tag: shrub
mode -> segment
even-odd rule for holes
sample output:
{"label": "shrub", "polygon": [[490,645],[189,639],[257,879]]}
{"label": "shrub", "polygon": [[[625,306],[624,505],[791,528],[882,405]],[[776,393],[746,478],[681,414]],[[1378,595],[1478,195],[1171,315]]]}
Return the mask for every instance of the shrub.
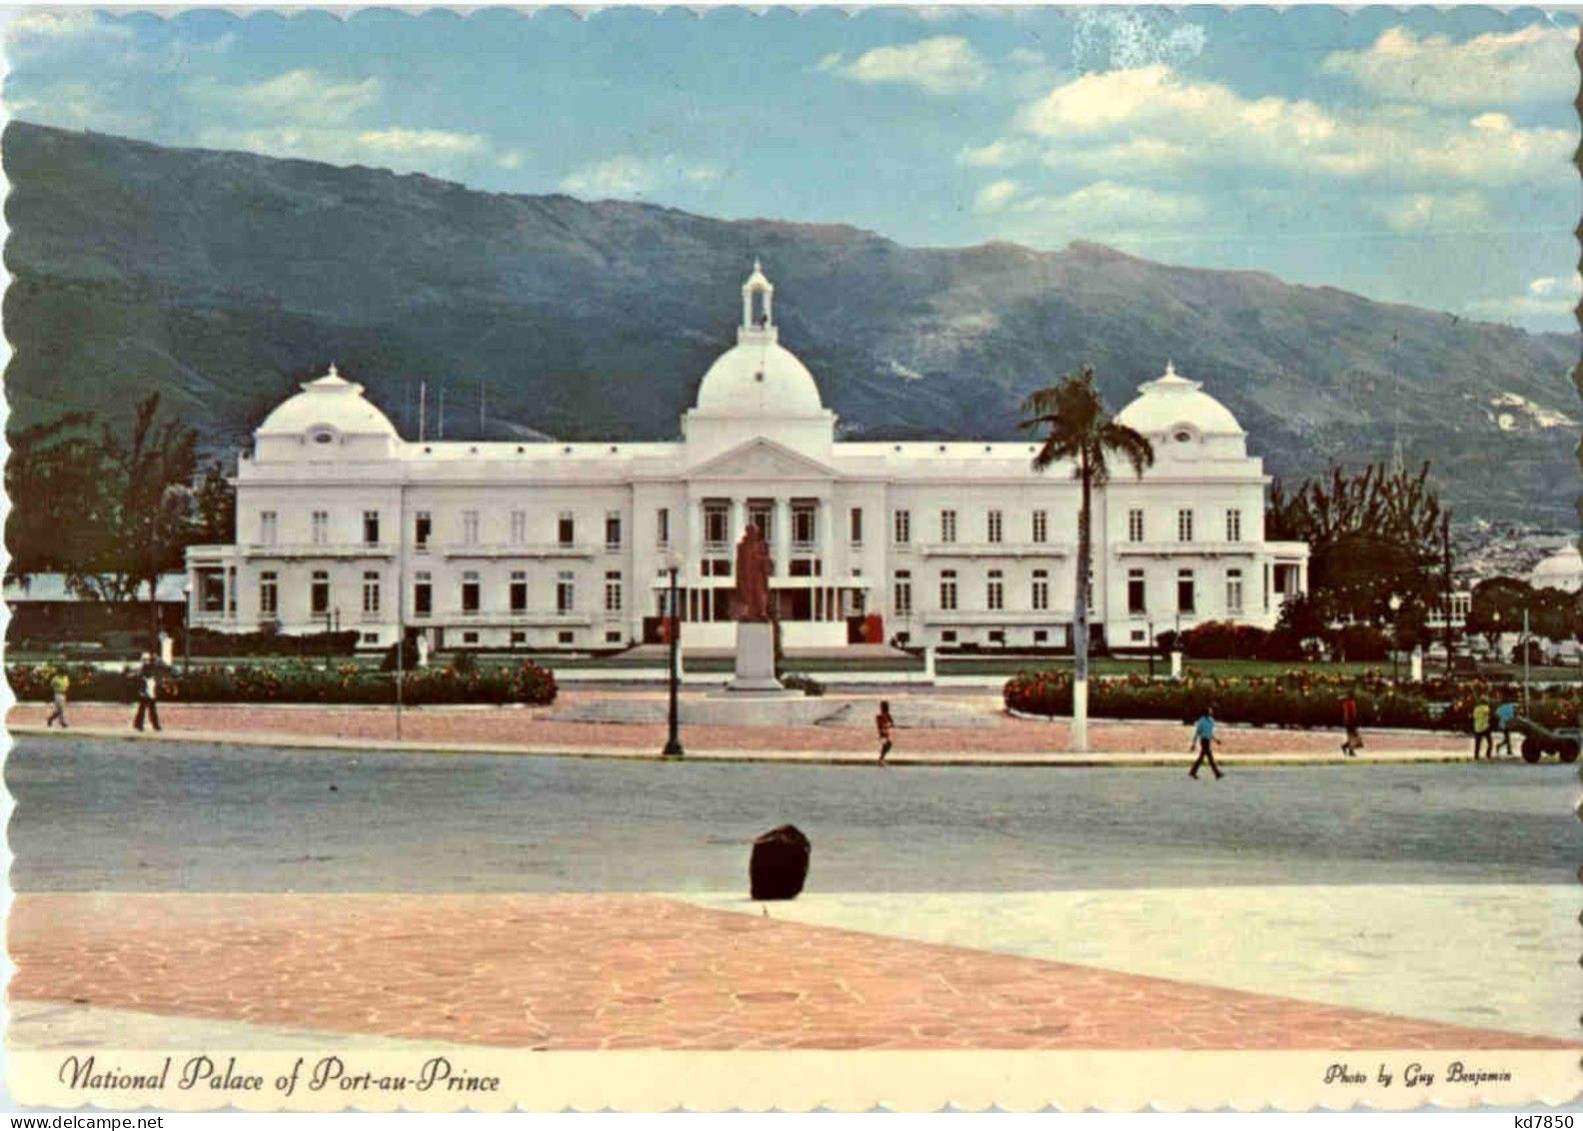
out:
{"label": "shrub", "polygon": [[234,656],[324,656],[353,654],[360,640],[359,631],[325,632],[301,635],[286,635],[273,628],[251,633],[225,633],[202,628],[191,628],[188,634],[189,655],[196,657]]}
{"label": "shrub", "polygon": [[[1275,677],[1191,677],[1178,681],[1152,681],[1138,674],[1089,682],[1089,710],[1094,717],[1189,720],[1212,702],[1218,719],[1228,722],[1303,728],[1336,728],[1341,721],[1340,703],[1350,689],[1356,689],[1362,725],[1468,731],[1475,703],[1521,702],[1521,688],[1513,684],[1435,679],[1412,685],[1396,685],[1375,671],[1359,678],[1292,670]],[[1072,713],[1071,677],[1066,672],[1022,672],[1004,685],[1005,706],[1023,713],[1053,717]],[[1531,692],[1529,716],[1545,726],[1578,726],[1577,688],[1543,688]]]}
{"label": "shrub", "polygon": [[1390,639],[1387,633],[1370,625],[1362,624],[1350,624],[1329,631],[1326,635],[1327,640],[1339,659],[1356,662],[1377,662],[1387,658],[1390,651]]}
{"label": "shrub", "polygon": [[824,696],[825,686],[813,678],[804,674],[793,673],[782,676],[780,681],[785,688],[791,690],[801,690],[808,697]]}
{"label": "shrub", "polygon": [[[322,668],[295,660],[282,663],[193,667],[187,675],[168,670],[161,676],[161,698],[185,702],[393,704],[396,698],[395,676],[349,662]],[[452,668],[408,671],[401,681],[402,700],[409,705],[476,703],[521,703],[541,705],[553,702],[559,690],[552,672],[528,660],[519,664],[461,673]],[[67,667],[74,699],[131,702],[137,697],[134,670],[101,670],[85,664]],[[49,697],[48,681],[56,669],[50,665],[11,665],[6,674],[19,701],[46,701]]]}
{"label": "shrub", "polygon": [[1213,620],[1197,626],[1181,634],[1183,647],[1187,656],[1194,659],[1254,659],[1260,656],[1271,634],[1257,627]]}

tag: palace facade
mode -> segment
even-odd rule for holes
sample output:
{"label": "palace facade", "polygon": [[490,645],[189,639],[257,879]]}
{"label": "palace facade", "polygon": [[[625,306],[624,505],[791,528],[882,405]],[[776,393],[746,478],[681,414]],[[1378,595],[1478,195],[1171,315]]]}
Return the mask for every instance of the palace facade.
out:
{"label": "palace facade", "polygon": [[[334,367],[269,413],[238,462],[236,545],[194,547],[188,553],[193,625],[224,631],[356,629],[366,647],[389,645],[404,625],[427,630],[435,647],[603,649],[659,638],[671,567],[676,569],[685,648],[730,648],[734,545],[750,520],[766,534],[772,557],[771,598],[788,649],[893,639],[911,645],[1062,648],[1071,646],[1079,489],[1068,464],[1032,471],[1033,442],[840,442],[811,372],[779,342],[770,283],[757,265],[744,286],[738,340],[705,373],[676,443],[517,443],[409,440]],[[1272,627],[1286,598],[1306,590],[1307,545],[1264,540],[1266,476],[1235,417],[1170,365],[1116,416],[1154,441],[1157,463],[1139,479],[1124,465],[1095,497],[1091,620],[1112,648],[1142,648],[1153,633],[1218,619]]]}

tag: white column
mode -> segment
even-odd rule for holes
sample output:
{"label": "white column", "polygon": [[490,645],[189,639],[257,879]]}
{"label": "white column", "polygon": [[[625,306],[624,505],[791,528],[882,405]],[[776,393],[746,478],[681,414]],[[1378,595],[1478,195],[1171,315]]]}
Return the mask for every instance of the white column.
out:
{"label": "white column", "polygon": [[703,557],[704,508],[703,499],[689,499],[685,513],[687,526],[687,540],[688,552],[683,562],[683,567],[680,575],[686,585],[690,587],[694,585],[694,579],[700,575],[699,570]]}
{"label": "white column", "polygon": [[742,536],[745,529],[745,501],[739,497],[733,497],[730,502],[730,523],[728,529],[728,541],[733,547]]}
{"label": "white column", "polygon": [[782,577],[788,576],[789,569],[791,522],[789,500],[778,497],[773,500],[773,535],[771,551],[775,563],[776,575]]}
{"label": "white column", "polygon": [[831,552],[833,547],[832,531],[834,510],[831,499],[827,497],[822,497],[818,500],[817,519],[817,537],[821,567],[821,577],[827,580],[833,576],[834,565]]}

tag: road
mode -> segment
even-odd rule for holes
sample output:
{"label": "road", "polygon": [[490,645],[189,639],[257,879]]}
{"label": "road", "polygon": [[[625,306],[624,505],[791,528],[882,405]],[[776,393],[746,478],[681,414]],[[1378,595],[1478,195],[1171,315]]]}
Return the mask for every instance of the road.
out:
{"label": "road", "polygon": [[1236,769],[1222,781],[1189,781],[1183,769],[866,767],[635,762],[558,758],[324,752],[22,736],[4,770],[17,806],[9,830],[17,891],[522,891],[733,892],[745,887],[747,844],[760,832],[787,821],[802,827],[814,844],[810,889],[831,892],[1053,891],[1098,888],[1271,884],[1569,883],[1583,851],[1583,826],[1571,813],[1578,791],[1576,769],[1554,765],[1332,766]]}

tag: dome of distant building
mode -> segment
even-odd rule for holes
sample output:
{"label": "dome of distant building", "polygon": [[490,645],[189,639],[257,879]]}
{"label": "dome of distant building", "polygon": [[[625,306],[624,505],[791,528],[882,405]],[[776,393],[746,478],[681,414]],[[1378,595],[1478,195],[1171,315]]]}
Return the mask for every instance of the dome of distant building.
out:
{"label": "dome of distant building", "polygon": [[1139,395],[1116,415],[1115,420],[1146,435],[1168,434],[1179,428],[1191,429],[1201,435],[1243,435],[1244,431],[1234,416],[1222,403],[1203,391],[1201,382],[1190,380],[1177,373],[1169,361],[1165,373],[1159,378],[1139,385]]}
{"label": "dome of distant building", "polygon": [[743,319],[736,345],[719,357],[707,371],[699,387],[695,408],[705,414],[768,416],[814,416],[824,411],[815,379],[799,358],[778,343],[778,333],[773,320],[773,287],[756,261],[753,272],[743,286]]}
{"label": "dome of distant building", "polygon": [[266,418],[258,430],[261,435],[301,434],[317,430],[351,436],[375,435],[395,437],[399,434],[389,419],[363,396],[364,386],[341,377],[333,363],[325,375],[301,385],[302,391],[283,402]]}
{"label": "dome of distant building", "polygon": [[1529,583],[1533,589],[1547,588],[1572,593],[1583,591],[1583,558],[1576,544],[1569,544],[1557,552],[1540,562],[1530,576]]}

